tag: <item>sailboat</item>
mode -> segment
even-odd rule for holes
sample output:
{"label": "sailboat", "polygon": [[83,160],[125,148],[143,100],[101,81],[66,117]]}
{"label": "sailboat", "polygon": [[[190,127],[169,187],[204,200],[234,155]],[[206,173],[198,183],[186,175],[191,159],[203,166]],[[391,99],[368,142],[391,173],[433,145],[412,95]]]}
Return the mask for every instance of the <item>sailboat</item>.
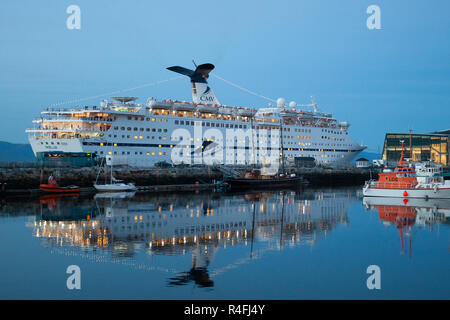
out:
{"label": "sailboat", "polygon": [[[132,183],[125,183],[124,181],[116,179],[113,175],[113,161],[112,156],[108,155],[105,159],[105,183],[101,184],[98,182],[101,170],[101,165],[94,185],[95,189],[100,192],[113,192],[132,191],[136,191],[136,186]],[[108,173],[107,166],[109,163],[110,167],[109,183],[107,183],[107,175]]]}

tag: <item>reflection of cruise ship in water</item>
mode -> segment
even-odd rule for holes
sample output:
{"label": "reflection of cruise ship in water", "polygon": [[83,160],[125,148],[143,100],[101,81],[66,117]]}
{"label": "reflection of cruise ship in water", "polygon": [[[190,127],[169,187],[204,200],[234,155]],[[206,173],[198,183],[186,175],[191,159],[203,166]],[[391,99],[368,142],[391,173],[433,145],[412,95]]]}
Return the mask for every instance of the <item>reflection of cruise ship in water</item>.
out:
{"label": "reflection of cruise ship in water", "polygon": [[[347,212],[351,202],[351,194],[319,192],[307,194],[281,193],[259,193],[224,196],[201,194],[182,197],[178,195],[149,197],[140,195],[132,198],[99,198],[95,200],[95,208],[88,209],[89,213],[72,220],[51,218],[50,208],[44,203],[41,216],[31,223],[35,236],[40,237],[48,247],[72,247],[88,250],[101,248],[115,258],[133,256],[140,250],[149,255],[175,255],[192,254],[192,264],[189,272],[177,272],[175,277],[170,280],[169,285],[178,285],[193,281],[202,286],[212,286],[211,272],[215,275],[230,267],[218,267],[208,272],[208,268],[220,248],[242,245],[249,246],[248,255],[252,259],[264,254],[259,248],[271,250],[284,247],[304,244],[313,245],[320,237],[340,223],[347,223]],[[58,204],[65,210],[71,210],[63,203],[64,199],[60,199]]]}
{"label": "reflection of cruise ship in water", "polygon": [[376,209],[381,221],[386,224],[395,224],[399,231],[402,249],[404,251],[404,235],[405,230],[409,236],[409,251],[411,255],[411,244],[412,228],[414,225],[422,227],[427,226],[431,228],[434,224],[446,223],[450,222],[450,199],[410,199],[392,198],[370,197],[363,197],[363,205],[368,209]]}

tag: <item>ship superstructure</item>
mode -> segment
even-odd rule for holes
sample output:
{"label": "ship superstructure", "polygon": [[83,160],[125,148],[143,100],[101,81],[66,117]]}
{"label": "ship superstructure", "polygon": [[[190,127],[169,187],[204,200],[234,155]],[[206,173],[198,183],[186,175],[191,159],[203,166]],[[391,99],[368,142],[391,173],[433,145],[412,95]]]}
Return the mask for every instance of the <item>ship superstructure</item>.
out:
{"label": "ship superstructure", "polygon": [[181,67],[170,67],[169,70],[185,75],[191,78],[193,102],[150,98],[144,103],[138,103],[136,97],[113,97],[111,101],[103,100],[99,106],[88,106],[64,109],[60,108],[48,108],[41,112],[41,117],[33,121],[34,127],[26,130],[34,153],[38,157],[47,152],[67,156],[77,156],[85,154],[94,154],[100,157],[113,154],[115,163],[147,167],[159,162],[192,164],[208,162],[203,158],[207,149],[212,162],[219,164],[264,164],[270,157],[279,160],[282,154],[285,161],[293,161],[295,157],[313,157],[319,164],[349,163],[364,147],[351,140],[348,132],[349,122],[339,122],[330,114],[321,112],[313,101],[313,111],[300,110],[294,102],[285,105],[284,99],[278,99],[276,107],[254,109],[221,105],[207,82],[208,75],[214,67],[212,64],[203,64],[192,70]]}

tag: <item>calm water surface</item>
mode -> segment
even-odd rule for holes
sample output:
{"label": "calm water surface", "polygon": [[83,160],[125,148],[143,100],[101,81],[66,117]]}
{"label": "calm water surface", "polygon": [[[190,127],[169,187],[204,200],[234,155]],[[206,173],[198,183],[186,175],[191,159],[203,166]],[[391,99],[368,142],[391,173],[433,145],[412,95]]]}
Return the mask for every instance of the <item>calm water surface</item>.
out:
{"label": "calm water surface", "polygon": [[[46,197],[31,199],[2,199],[0,214],[0,298],[19,299],[76,299],[80,298],[113,299],[450,299],[450,201],[416,201],[404,202],[400,199],[362,199],[357,189],[323,189],[300,191],[254,192],[238,194],[207,193],[150,195],[136,194],[115,194],[102,197]],[[378,265],[381,270],[381,290],[369,290],[366,285],[368,265]],[[81,270],[81,290],[67,290],[68,265],[78,265]]]}

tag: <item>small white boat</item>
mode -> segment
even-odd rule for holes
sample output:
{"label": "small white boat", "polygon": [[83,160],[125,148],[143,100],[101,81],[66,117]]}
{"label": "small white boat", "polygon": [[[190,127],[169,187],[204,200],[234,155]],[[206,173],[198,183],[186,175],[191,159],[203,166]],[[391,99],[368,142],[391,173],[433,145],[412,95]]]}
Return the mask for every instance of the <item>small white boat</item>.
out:
{"label": "small white boat", "polygon": [[131,191],[136,191],[136,186],[132,183],[128,183],[126,184],[122,182],[118,182],[116,181],[115,183],[105,184],[94,184],[94,187],[97,191],[102,192],[112,192]]}
{"label": "small white boat", "polygon": [[[100,192],[116,192],[133,191],[137,191],[136,186],[132,183],[125,183],[124,181],[116,179],[113,175],[113,164],[111,156],[107,156],[105,164],[105,183],[102,184],[98,183],[99,177],[101,170],[99,170],[94,186],[95,189]],[[107,174],[107,164],[110,164],[111,168],[109,183],[108,184],[106,180]]]}

